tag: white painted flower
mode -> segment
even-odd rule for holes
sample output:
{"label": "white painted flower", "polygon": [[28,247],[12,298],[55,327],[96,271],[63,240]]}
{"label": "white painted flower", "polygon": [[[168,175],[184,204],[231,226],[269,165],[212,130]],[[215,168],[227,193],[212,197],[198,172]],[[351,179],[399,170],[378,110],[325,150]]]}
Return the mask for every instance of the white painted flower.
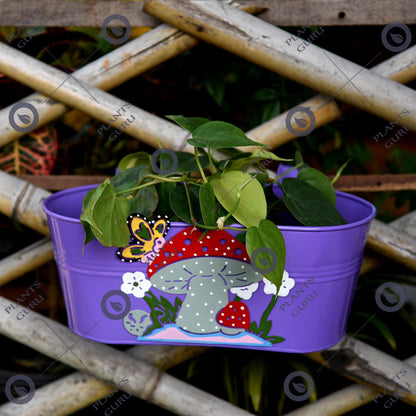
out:
{"label": "white painted flower", "polygon": [[252,296],[254,292],[258,289],[258,282],[245,286],[239,287],[234,287],[230,289],[230,292],[236,295],[245,300],[249,300]]}
{"label": "white painted flower", "polygon": [[[290,290],[294,287],[295,283],[294,279],[290,278],[288,272],[284,271],[281,287],[280,287],[278,295],[280,297],[285,297],[289,294]],[[264,293],[267,294],[271,294],[276,295],[277,289],[276,285],[264,277],[263,276],[264,288]]]}
{"label": "white painted flower", "polygon": [[150,281],[146,277],[144,273],[137,271],[134,273],[128,272],[123,274],[122,278],[124,283],[121,286],[121,291],[127,294],[133,294],[137,298],[143,298],[146,292],[150,289],[152,285]]}

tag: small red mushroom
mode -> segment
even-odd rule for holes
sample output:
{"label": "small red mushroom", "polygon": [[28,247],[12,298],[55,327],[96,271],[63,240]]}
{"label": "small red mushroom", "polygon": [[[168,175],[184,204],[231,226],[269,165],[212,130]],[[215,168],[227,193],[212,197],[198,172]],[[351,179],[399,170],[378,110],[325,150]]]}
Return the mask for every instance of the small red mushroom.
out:
{"label": "small red mushroom", "polygon": [[234,335],[240,333],[249,328],[250,324],[250,316],[248,308],[243,302],[239,301],[230,301],[224,308],[220,310],[217,316],[217,322],[224,328],[220,329],[227,334]]}

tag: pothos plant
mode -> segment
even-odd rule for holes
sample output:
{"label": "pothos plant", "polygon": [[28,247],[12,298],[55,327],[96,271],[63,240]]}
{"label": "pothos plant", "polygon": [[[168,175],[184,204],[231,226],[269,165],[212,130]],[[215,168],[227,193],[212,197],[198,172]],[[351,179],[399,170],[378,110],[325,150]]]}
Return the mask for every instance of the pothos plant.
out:
{"label": "pothos plant", "polygon": [[[125,156],[118,165],[119,173],[88,192],[84,198],[82,213],[80,219],[85,231],[85,244],[96,238],[104,246],[124,247],[129,243],[130,235],[126,220],[130,213],[138,212],[150,219],[158,212],[169,216],[172,221],[182,221],[204,230],[222,229],[240,231],[236,238],[245,243],[252,263],[261,270],[267,270],[263,275],[279,288],[281,284],[285,265],[286,251],[282,234],[276,225],[280,214],[286,210],[297,223],[308,226],[328,226],[346,223],[335,207],[335,192],[332,183],[322,172],[307,166],[297,154],[293,168],[300,169],[296,178],[270,178],[262,162],[269,158],[279,162],[289,160],[280,158],[265,148],[264,144],[249,139],[242,130],[229,123],[196,117],[167,116],[191,133],[187,142],[195,148],[193,153],[160,149],[154,153],[139,152]],[[261,148],[249,153],[238,151],[235,147],[254,146]],[[277,198],[273,190],[277,185],[280,189],[281,198]]]}

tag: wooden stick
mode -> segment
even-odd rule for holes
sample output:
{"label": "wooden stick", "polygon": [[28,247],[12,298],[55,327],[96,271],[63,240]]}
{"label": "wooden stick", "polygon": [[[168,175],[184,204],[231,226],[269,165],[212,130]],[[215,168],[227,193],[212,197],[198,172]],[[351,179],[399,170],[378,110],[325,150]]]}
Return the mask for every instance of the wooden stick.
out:
{"label": "wooden stick", "polygon": [[45,238],[1,260],[0,261],[0,286],[4,285],[16,278],[21,276],[26,273],[54,259],[52,242],[49,238]]}
{"label": "wooden stick", "polygon": [[[21,306],[0,296],[0,310],[5,311],[7,307],[10,313],[0,313],[0,333],[40,352],[73,367],[114,385],[120,382],[124,377],[128,379],[128,383],[121,385],[122,390],[180,415],[208,414],[214,416],[247,416],[249,413],[198,389],[161,371],[157,367],[103,344],[80,337],[63,325],[49,319],[33,311],[25,315],[24,319],[16,320],[18,313],[22,310]],[[26,405],[20,405],[22,409],[26,406],[30,409],[31,405],[29,401]],[[97,325],[104,325],[98,320]]]}
{"label": "wooden stick", "polygon": [[322,367],[327,367],[350,379],[373,388],[379,391],[399,393],[403,401],[414,406],[416,405],[416,369],[407,363],[397,359],[371,346],[349,336],[345,336],[339,343],[327,350],[306,354],[310,358],[322,364]]}
{"label": "wooden stick", "polygon": [[[377,397],[378,392],[370,387],[358,384],[354,384],[323,397],[319,398],[316,402],[305,405],[300,408],[285,414],[284,416],[339,416],[344,414],[368,403]],[[416,367],[416,355],[404,361],[407,364],[413,367]],[[388,400],[388,396],[384,396],[384,403]],[[382,406],[380,398],[379,406]]]}
{"label": "wooden stick", "polygon": [[46,215],[42,209],[42,201],[51,194],[43,189],[32,185],[12,175],[6,173],[0,170],[0,212],[9,217],[14,219],[46,236],[50,234]]}
{"label": "wooden stick", "polygon": [[307,44],[304,50],[298,52],[297,47],[304,44],[302,39],[292,40],[290,33],[266,23],[257,18],[217,1],[203,2],[196,0],[149,0],[144,7],[145,11],[190,34],[262,66],[340,100],[388,120],[395,120],[405,107],[410,113],[405,120],[400,121],[403,125],[409,123],[416,129],[416,91],[396,83],[321,48],[311,43]]}
{"label": "wooden stick", "polygon": [[[114,387],[87,374],[80,372],[75,372],[36,390],[36,394],[30,402],[30,406],[22,406],[10,402],[0,406],[0,415],[5,416],[27,416],[38,415],[63,416],[71,414],[93,404],[94,411],[104,411],[114,400],[108,398],[100,402],[106,395],[110,396],[114,391]],[[136,346],[127,350],[126,353],[138,360],[145,361],[163,370],[170,368],[207,351],[208,347],[184,346],[171,346],[154,345],[150,346]]]}

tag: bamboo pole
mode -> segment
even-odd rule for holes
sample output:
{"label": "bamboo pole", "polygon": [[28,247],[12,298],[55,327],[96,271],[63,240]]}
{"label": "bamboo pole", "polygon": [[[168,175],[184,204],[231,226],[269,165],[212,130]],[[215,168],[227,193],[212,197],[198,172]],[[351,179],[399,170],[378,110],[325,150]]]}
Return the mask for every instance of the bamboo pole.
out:
{"label": "bamboo pole", "polygon": [[51,194],[44,189],[31,185],[31,184],[5,172],[0,170],[0,212],[9,217],[14,219],[46,236],[49,236],[49,231],[47,218],[42,209],[42,201]]}
{"label": "bamboo pole", "polygon": [[[370,71],[403,84],[410,82],[416,78],[416,44],[402,52],[371,68]],[[258,140],[274,149],[296,138],[287,128],[285,123],[288,111],[273,118],[248,132],[247,135],[254,140]],[[342,113],[337,103],[333,100],[328,101],[329,97],[322,94],[318,94],[312,98],[298,105],[309,108],[314,114],[316,123],[315,128],[322,126],[339,118]],[[253,151],[258,147],[252,146],[245,148],[245,151]]]}
{"label": "bamboo pole", "polygon": [[[78,80],[105,91],[109,90],[166,61],[197,45],[199,40],[181,31],[166,24],[161,24],[156,28],[121,46],[102,57],[82,67],[71,75]],[[38,92],[25,97],[22,101],[35,107],[39,115],[38,127],[51,122],[69,110],[65,105],[54,100],[43,101],[46,97]],[[11,128],[9,121],[9,114],[14,104],[0,110],[0,125],[4,126],[0,138],[0,147],[26,134]],[[255,13],[263,9],[248,5],[239,7],[248,13]],[[157,147],[157,142],[153,143]]]}
{"label": "bamboo pole", "polygon": [[391,393],[399,393],[403,401],[416,407],[416,369],[408,363],[395,358],[363,342],[346,335],[338,344],[326,350],[307,354],[305,355],[321,364],[325,367],[335,371],[341,375],[352,380],[373,388],[379,391]]}
{"label": "bamboo pole", "polygon": [[[198,40],[166,24],[162,24],[156,28],[131,41],[100,58],[84,66],[72,74],[78,80],[104,90],[109,90],[146,71],[196,45]],[[39,93],[34,93],[21,100],[32,105],[36,108],[39,115],[38,127],[48,123],[65,113],[69,109],[65,105],[54,100],[43,101],[46,97]],[[9,114],[14,104],[0,110],[0,125],[4,127],[0,139],[0,147],[26,134],[11,128],[9,121]]]}
{"label": "bamboo pole", "polygon": [[[6,307],[10,313],[0,313],[0,333],[57,360],[96,377],[106,382],[114,385],[124,378],[129,379],[128,383],[121,385],[122,390],[142,399],[180,415],[191,416],[198,414],[208,414],[214,416],[249,416],[249,413],[198,389],[163,372],[147,362],[140,360],[107,345],[95,342],[78,336],[65,326],[32,311],[25,315],[24,319],[16,320],[17,315],[23,307],[0,296],[0,310],[6,311]],[[29,401],[26,406],[31,406]]]}
{"label": "bamboo pole", "polygon": [[49,238],[45,238],[1,260],[0,261],[0,286],[4,285],[16,278],[21,276],[26,273],[29,272],[54,259],[52,242]]}
{"label": "bamboo pole", "polygon": [[171,122],[158,117],[97,88],[84,83],[42,62],[4,44],[0,43],[0,71],[12,78],[45,94],[45,100],[51,98],[83,112],[103,122],[103,128],[118,129],[134,137],[154,146],[168,147],[178,151],[184,146],[188,132]]}
{"label": "bamboo pole", "polygon": [[302,44],[302,38],[292,42],[286,42],[291,38],[291,34],[218,1],[203,2],[196,0],[148,0],[143,10],[192,35],[296,81],[383,118],[394,121],[405,107],[410,113],[401,123],[416,125],[416,92],[395,82],[383,77],[311,43],[307,45],[303,51],[299,52],[296,47]]}
{"label": "bamboo pole", "polygon": [[380,221],[374,219],[371,223],[369,233],[367,240],[367,245],[372,249],[382,255],[400,263],[411,269],[416,270],[416,237],[409,235],[406,231],[396,229]]}
{"label": "bamboo pole", "polygon": [[[75,372],[36,390],[36,394],[30,402],[30,406],[23,406],[10,402],[0,406],[0,415],[5,416],[31,416],[35,415],[52,416],[66,416],[93,404],[94,411],[102,411],[114,401],[110,399],[100,401],[115,391],[114,386],[97,379],[90,375],[80,372]],[[165,370],[193,358],[209,349],[205,347],[187,346],[169,346],[154,345],[150,346],[137,346],[129,349],[125,352],[138,360],[145,361],[157,367],[161,370]]]}
{"label": "bamboo pole", "polygon": [[[316,402],[305,405],[300,408],[285,414],[284,416],[340,416],[359,407],[369,403],[377,397],[378,392],[370,387],[358,384],[354,384],[320,398]],[[413,367],[416,367],[416,355],[404,361],[407,364]],[[388,397],[384,396],[384,402],[388,401]]]}

